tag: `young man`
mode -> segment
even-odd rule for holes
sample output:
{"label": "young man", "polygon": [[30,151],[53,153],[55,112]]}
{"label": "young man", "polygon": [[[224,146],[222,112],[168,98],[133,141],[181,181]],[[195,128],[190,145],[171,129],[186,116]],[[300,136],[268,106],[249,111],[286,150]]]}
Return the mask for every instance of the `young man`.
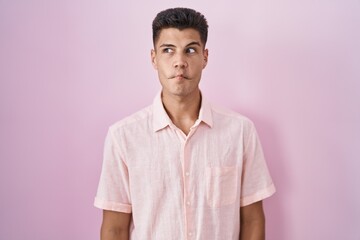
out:
{"label": "young man", "polygon": [[261,201],[276,191],[269,175],[255,128],[251,121],[239,114],[210,105],[202,96],[199,86],[202,71],[206,66],[208,59],[208,51],[205,47],[208,27],[207,22],[203,15],[193,10],[184,8],[174,8],[160,12],[153,21],[153,36],[154,48],[151,52],[152,63],[158,74],[163,89],[156,97],[152,105],[110,126],[105,143],[103,166],[95,203],[96,207],[103,209],[103,220],[101,231],[101,240],[173,240],[189,239],[220,240],[265,240],[265,219]]}

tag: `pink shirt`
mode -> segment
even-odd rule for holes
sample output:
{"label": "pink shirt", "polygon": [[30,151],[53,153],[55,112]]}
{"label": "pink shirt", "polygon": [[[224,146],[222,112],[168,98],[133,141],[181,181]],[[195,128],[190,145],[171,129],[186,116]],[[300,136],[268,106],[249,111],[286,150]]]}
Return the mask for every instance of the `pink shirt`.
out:
{"label": "pink shirt", "polygon": [[173,124],[164,109],[161,100],[159,93],[152,105],[118,122],[110,127],[105,143],[103,166],[98,189],[94,204],[97,208],[121,212],[132,213],[132,219],[130,231],[130,240],[164,240],[199,239],[238,240],[240,229],[240,207],[245,206],[270,196],[276,191],[269,174],[258,137],[253,124],[250,120],[237,113],[212,106],[203,99],[198,119],[187,136]]}

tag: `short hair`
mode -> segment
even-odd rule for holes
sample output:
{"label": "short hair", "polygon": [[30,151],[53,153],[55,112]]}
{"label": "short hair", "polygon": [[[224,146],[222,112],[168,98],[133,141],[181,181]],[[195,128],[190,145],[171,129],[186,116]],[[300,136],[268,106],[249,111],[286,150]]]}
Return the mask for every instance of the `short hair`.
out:
{"label": "short hair", "polygon": [[196,30],[199,32],[201,40],[205,47],[207,41],[208,29],[208,24],[203,14],[192,9],[186,8],[169,8],[158,13],[152,23],[153,38],[153,42],[154,46],[159,37],[160,33],[162,29],[171,28],[176,28],[182,30],[187,28],[191,28]]}

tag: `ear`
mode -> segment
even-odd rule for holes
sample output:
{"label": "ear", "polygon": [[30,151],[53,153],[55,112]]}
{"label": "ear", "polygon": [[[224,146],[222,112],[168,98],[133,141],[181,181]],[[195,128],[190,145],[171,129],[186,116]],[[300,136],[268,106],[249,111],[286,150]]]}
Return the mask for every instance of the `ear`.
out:
{"label": "ear", "polygon": [[151,51],[151,61],[153,66],[156,71],[157,69],[157,65],[156,56],[156,52],[153,48]]}
{"label": "ear", "polygon": [[203,62],[203,70],[205,68],[208,62],[208,49],[204,49],[203,54],[204,61]]}

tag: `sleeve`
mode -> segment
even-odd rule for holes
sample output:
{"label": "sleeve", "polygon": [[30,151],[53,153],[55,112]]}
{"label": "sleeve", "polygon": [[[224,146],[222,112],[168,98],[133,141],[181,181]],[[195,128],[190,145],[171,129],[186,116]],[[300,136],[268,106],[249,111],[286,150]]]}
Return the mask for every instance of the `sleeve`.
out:
{"label": "sleeve", "polygon": [[244,148],[243,164],[242,173],[242,180],[241,193],[240,206],[242,207],[264,199],[274,194],[276,190],[267,167],[267,166],[262,149],[256,130],[252,122],[250,124],[247,135],[244,140],[245,145]]}
{"label": "sleeve", "polygon": [[118,143],[117,143],[111,128],[110,127],[105,140],[104,149],[102,169],[97,192],[94,203],[94,206],[101,209],[114,211],[127,213],[131,213],[132,209],[131,204],[129,184],[129,176],[127,166],[124,160],[123,155]]}

